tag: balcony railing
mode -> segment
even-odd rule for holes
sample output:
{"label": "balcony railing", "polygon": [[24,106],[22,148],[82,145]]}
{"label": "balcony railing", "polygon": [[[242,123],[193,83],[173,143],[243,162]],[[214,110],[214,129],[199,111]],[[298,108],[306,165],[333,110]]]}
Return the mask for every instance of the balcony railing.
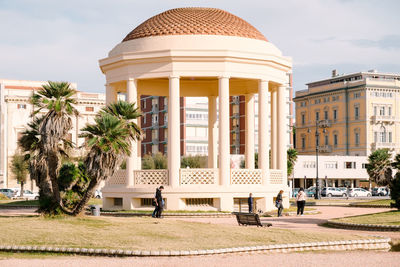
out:
{"label": "balcony railing", "polygon": [[381,148],[395,149],[396,147],[396,143],[388,143],[384,142],[386,143],[374,142],[376,143],[372,143],[372,149],[383,149]]}
{"label": "balcony railing", "polygon": [[319,152],[324,153],[328,153],[332,152],[332,147],[329,145],[325,145],[323,146],[319,146],[318,148]]}
{"label": "balcony railing", "polygon": [[371,117],[371,120],[375,123],[381,122],[385,122],[394,123],[396,120],[396,116],[382,115],[375,115]]}

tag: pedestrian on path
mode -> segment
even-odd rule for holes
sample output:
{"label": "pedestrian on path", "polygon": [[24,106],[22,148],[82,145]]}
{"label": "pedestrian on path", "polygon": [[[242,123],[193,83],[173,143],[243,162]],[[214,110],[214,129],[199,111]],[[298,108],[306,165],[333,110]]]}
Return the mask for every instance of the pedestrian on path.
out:
{"label": "pedestrian on path", "polygon": [[160,187],[156,189],[156,192],[154,200],[155,204],[155,209],[153,213],[154,216],[154,213],[156,218],[161,218],[162,210],[163,212],[164,201],[162,197],[162,191],[164,188],[165,187],[161,186]]}
{"label": "pedestrian on path", "polygon": [[280,190],[276,198],[276,206],[278,209],[278,217],[281,217],[282,216],[283,206],[283,199],[282,195],[284,191],[282,190]]}
{"label": "pedestrian on path", "polygon": [[303,215],[306,199],[306,196],[304,190],[305,189],[301,187],[296,197],[297,207],[297,215],[301,214],[302,217]]}
{"label": "pedestrian on path", "polygon": [[252,193],[250,193],[249,196],[248,201],[249,213],[253,213],[253,200]]}

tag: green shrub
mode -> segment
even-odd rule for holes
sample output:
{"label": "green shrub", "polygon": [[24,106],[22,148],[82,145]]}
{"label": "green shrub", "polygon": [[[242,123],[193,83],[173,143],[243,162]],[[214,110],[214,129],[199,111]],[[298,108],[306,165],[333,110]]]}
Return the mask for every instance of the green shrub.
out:
{"label": "green shrub", "polygon": [[390,185],[391,195],[391,199],[394,200],[393,206],[400,210],[400,172],[397,172],[394,179],[393,179],[391,184]]}
{"label": "green shrub", "polygon": [[142,159],[142,169],[155,169],[155,165],[154,160],[150,154],[145,155]]}

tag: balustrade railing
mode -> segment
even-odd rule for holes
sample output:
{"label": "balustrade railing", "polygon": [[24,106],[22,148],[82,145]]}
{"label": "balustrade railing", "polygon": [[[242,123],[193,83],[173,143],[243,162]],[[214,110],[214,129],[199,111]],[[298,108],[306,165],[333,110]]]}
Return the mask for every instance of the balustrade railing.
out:
{"label": "balustrade railing", "polygon": [[109,179],[106,181],[106,185],[124,185],[126,184],[127,174],[126,170],[124,170],[120,169],[120,170],[115,171],[114,175]]}
{"label": "balustrade railing", "polygon": [[231,169],[231,184],[262,184],[262,170],[260,169]]}
{"label": "balustrade railing", "polygon": [[188,169],[190,168],[185,169],[181,168],[183,169],[180,169],[180,184],[183,185],[193,185],[193,184],[197,185],[214,184],[218,184],[218,169],[198,168],[200,169]]}
{"label": "balustrade railing", "polygon": [[270,173],[269,182],[271,184],[283,184],[283,172],[282,170],[270,169],[269,172]]}
{"label": "balustrade railing", "polygon": [[166,169],[159,169],[155,170],[135,170],[134,173],[134,184],[137,185],[167,185],[169,184],[168,179],[168,170]]}

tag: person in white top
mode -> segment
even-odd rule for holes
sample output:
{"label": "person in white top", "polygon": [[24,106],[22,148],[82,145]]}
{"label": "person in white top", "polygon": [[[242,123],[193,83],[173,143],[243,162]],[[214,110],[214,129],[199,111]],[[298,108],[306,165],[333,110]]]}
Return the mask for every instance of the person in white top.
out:
{"label": "person in white top", "polygon": [[304,209],[306,198],[306,196],[303,188],[300,188],[300,189],[296,197],[297,207],[297,215],[301,214],[302,217],[304,210]]}

